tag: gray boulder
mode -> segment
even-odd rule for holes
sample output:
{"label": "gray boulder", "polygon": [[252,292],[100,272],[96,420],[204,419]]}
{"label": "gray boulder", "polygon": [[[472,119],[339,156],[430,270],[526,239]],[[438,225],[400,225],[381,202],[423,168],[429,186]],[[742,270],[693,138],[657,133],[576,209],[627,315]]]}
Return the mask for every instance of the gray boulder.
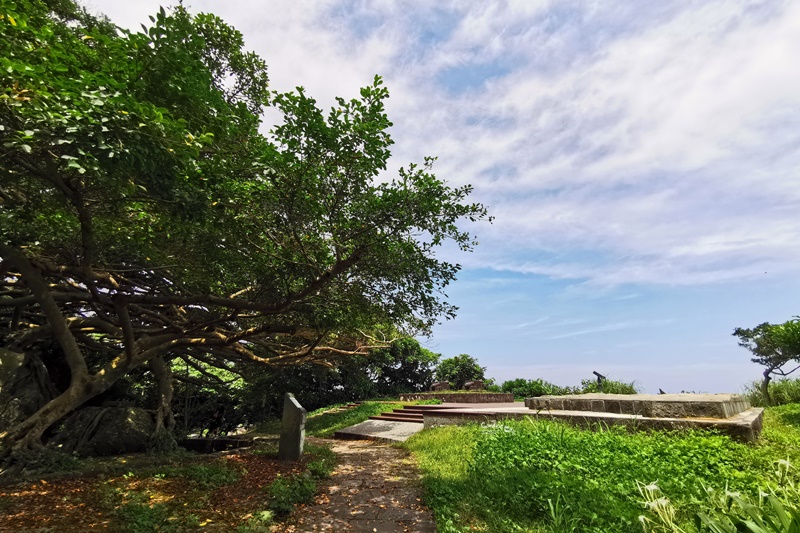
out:
{"label": "gray boulder", "polygon": [[77,411],[65,421],[61,429],[48,445],[66,453],[75,453],[81,457],[96,456],[104,456],[146,451],[150,439],[156,427],[152,415],[144,409],[132,407],[87,407]]}
{"label": "gray boulder", "polygon": [[52,384],[45,366],[37,355],[30,353],[24,354],[0,348],[0,432],[8,430],[16,424],[25,420],[58,395]]}

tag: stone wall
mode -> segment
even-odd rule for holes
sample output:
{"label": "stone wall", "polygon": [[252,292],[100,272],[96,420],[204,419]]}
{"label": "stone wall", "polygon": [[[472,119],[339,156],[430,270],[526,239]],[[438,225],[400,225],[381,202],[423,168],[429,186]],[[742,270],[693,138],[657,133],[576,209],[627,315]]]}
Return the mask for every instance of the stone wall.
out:
{"label": "stone wall", "polygon": [[743,442],[755,442],[761,433],[763,422],[763,408],[752,408],[729,419],[663,418],[644,418],[634,415],[624,415],[605,413],[586,412],[578,414],[555,411],[541,411],[528,414],[519,412],[513,413],[499,413],[493,414],[485,412],[479,413],[471,413],[458,409],[435,411],[424,415],[424,428],[471,423],[489,423],[510,419],[522,419],[527,418],[557,420],[592,429],[617,425],[625,427],[631,431],[660,430],[674,430],[695,428],[714,429]]}
{"label": "stone wall", "polygon": [[469,392],[439,393],[434,392],[430,393],[400,394],[400,401],[411,401],[437,399],[445,403],[509,403],[514,402],[514,398],[513,394],[507,393]]}
{"label": "stone wall", "polygon": [[750,408],[749,402],[744,396],[733,394],[670,394],[658,395],[644,394],[626,395],[594,393],[590,394],[559,396],[544,396],[525,399],[525,406],[533,410],[588,411],[603,413],[628,414],[656,418],[712,418],[727,419]]}

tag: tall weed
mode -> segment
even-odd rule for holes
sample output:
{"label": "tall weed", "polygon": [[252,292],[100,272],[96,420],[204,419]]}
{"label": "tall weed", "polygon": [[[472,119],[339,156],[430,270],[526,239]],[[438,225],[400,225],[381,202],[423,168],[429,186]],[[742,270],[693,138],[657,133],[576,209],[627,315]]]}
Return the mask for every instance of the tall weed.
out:
{"label": "tall weed", "polygon": [[[794,403],[800,403],[800,378],[795,379],[781,379],[770,382],[769,387],[771,399],[773,405],[782,405]],[[768,405],[761,389],[762,381],[755,381],[745,386],[745,394],[752,405],[762,407]]]}

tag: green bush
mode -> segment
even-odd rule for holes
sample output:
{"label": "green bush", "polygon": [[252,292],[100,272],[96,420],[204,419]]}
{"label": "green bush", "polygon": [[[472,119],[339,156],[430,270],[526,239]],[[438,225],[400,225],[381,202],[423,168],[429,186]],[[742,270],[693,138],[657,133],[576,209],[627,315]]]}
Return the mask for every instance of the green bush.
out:
{"label": "green bush", "polygon": [[329,478],[336,466],[338,459],[335,453],[327,446],[308,444],[305,448],[305,453],[309,455],[313,458],[306,466],[309,473],[316,479],[325,479]]}
{"label": "green bush", "polygon": [[521,399],[546,395],[563,395],[576,393],[577,389],[570,387],[562,387],[541,379],[527,380],[523,378],[516,379],[504,382],[501,387],[501,391],[505,393],[513,393],[516,399]]}
{"label": "green bush", "polygon": [[[800,403],[800,378],[796,379],[782,379],[772,381],[769,385],[770,393],[773,405],[782,405],[794,403]],[[745,387],[745,394],[748,398],[751,404],[755,406],[766,406],[767,404],[763,396],[761,388],[762,381],[755,381]]]}
{"label": "green bush", "polygon": [[[516,399],[521,399],[546,395],[564,395],[600,392],[597,380],[583,379],[580,387],[560,386],[541,379],[526,380],[521,378],[504,382],[501,387],[501,391],[507,393],[513,393]],[[603,380],[602,392],[614,394],[635,394],[640,392],[634,382],[628,383],[612,380]]]}
{"label": "green bush", "polygon": [[[614,394],[636,394],[640,392],[634,382],[628,383],[612,380],[603,380],[602,391],[603,393]],[[584,379],[586,380],[581,380],[581,387],[579,393],[596,393],[601,392],[598,384],[596,380]]]}

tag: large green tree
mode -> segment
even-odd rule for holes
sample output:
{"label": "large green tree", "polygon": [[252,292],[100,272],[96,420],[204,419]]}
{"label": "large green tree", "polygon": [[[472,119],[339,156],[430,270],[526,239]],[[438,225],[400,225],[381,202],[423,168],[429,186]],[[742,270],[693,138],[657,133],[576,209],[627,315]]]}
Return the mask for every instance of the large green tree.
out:
{"label": "large green tree", "polygon": [[463,389],[466,382],[476,380],[484,380],[486,368],[479,365],[477,360],[467,354],[460,354],[460,355],[442,360],[436,370],[436,379],[440,381],[448,381],[456,389]]}
{"label": "large green tree", "polygon": [[372,380],[375,384],[375,391],[377,395],[386,396],[393,396],[401,393],[420,392],[429,389],[433,381],[435,368],[440,356],[421,346],[417,340],[410,338],[396,339],[389,347],[374,350],[370,355],[369,368]]}
{"label": "large green tree", "polygon": [[762,385],[762,395],[768,406],[772,403],[769,386],[773,376],[788,376],[800,368],[800,316],[781,324],[762,323],[754,328],[735,328],[733,335],[739,338],[739,345],[749,350],[753,355],[752,361],[764,367]]}
{"label": "large green tree", "polygon": [[[160,383],[159,425],[170,427],[170,359],[234,369],[249,362],[277,365],[309,362],[332,364],[339,355],[363,354],[390,343],[382,332],[426,332],[439,318],[454,316],[455,308],[442,299],[442,289],[454,279],[460,266],[437,259],[436,248],[448,240],[469,251],[475,241],[458,224],[487,218],[484,206],[466,202],[471,187],[451,188],[432,174],[432,159],[403,168],[395,178],[384,176],[392,142],[383,103],[389,94],[378,77],[353,100],[340,99],[326,115],[302,89],[282,95],[268,92],[266,66],[258,56],[243,51],[242,35],[213,15],[192,15],[181,7],[155,15],[149,28],[133,34],[87,15],[70,1],[0,0],[0,259],[0,341],[9,349],[33,354],[38,343],[56,340],[57,350],[69,372],[68,384],[37,413],[0,435],[5,457],[40,446],[44,429],[145,363]],[[260,113],[268,104],[280,111],[284,120],[266,136],[259,133]]]}

